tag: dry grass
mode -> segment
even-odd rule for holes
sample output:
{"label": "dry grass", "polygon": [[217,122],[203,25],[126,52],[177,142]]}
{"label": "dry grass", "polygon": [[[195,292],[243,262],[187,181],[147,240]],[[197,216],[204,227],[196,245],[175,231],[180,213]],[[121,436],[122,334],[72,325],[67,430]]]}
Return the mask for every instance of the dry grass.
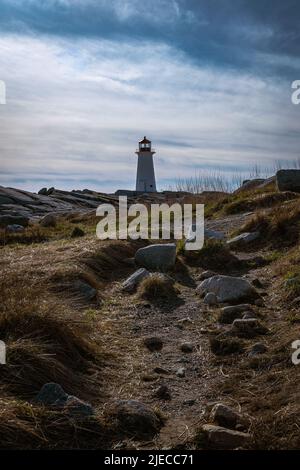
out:
{"label": "dry grass", "polygon": [[270,208],[280,206],[285,202],[296,200],[300,197],[299,194],[291,192],[267,192],[264,190],[251,190],[248,192],[231,195],[215,204],[211,204],[206,207],[206,216],[212,216],[231,215],[251,211]]}
{"label": "dry grass", "polygon": [[264,244],[267,244],[273,247],[279,246],[281,247],[295,245],[299,239],[300,206],[299,200],[286,205],[282,205],[279,207],[274,208],[269,212],[259,212],[248,222],[240,229],[240,233],[247,231],[260,231]]}
{"label": "dry grass", "polygon": [[204,269],[215,270],[221,273],[224,272],[229,272],[241,268],[243,263],[239,261],[237,257],[231,253],[228,247],[223,243],[218,241],[212,240],[207,240],[201,250],[189,251],[185,251],[183,255],[186,263],[192,266],[200,267]]}
{"label": "dry grass", "polygon": [[158,302],[172,300],[177,294],[172,279],[168,279],[167,276],[157,273],[155,273],[150,276],[144,279],[141,283],[138,289],[137,294],[141,299]]}
{"label": "dry grass", "polygon": [[[124,259],[133,255],[138,245],[125,242],[100,242],[91,237],[53,242],[39,245],[6,247],[2,248],[2,269],[0,273],[0,302],[1,306],[0,321],[1,340],[5,341],[7,349],[7,364],[1,367],[0,390],[1,421],[0,426],[0,448],[109,448],[111,444],[110,430],[101,418],[101,405],[107,398],[103,389],[103,373],[116,359],[102,341],[100,323],[96,331],[91,328],[95,326],[85,315],[84,302],[80,302],[77,294],[71,290],[72,283],[77,279],[83,280],[96,289],[100,298],[105,299],[105,290],[110,288],[112,282],[127,274],[130,268],[124,263]],[[87,401],[100,408],[94,417],[74,421],[64,410],[51,410],[33,404],[32,400],[44,384],[50,382],[60,383],[66,392]]]}

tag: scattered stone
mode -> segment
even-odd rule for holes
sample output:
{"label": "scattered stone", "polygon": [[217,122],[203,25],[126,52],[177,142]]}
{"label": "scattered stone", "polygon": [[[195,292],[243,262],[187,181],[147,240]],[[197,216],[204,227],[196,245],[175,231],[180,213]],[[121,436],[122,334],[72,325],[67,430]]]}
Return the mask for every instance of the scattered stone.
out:
{"label": "scattered stone", "polygon": [[146,405],[136,400],[117,400],[108,407],[105,413],[106,417],[116,429],[118,431],[130,436],[134,436],[136,438],[151,438],[158,432],[162,426],[162,421],[152,409]]}
{"label": "scattered stone", "polygon": [[74,238],[81,237],[85,236],[85,232],[80,228],[78,227],[74,227],[73,231],[72,229],[71,237]]}
{"label": "scattered stone", "polygon": [[157,374],[162,375],[168,375],[171,373],[168,370],[158,366],[154,368],[153,371],[154,372]]}
{"label": "scattered stone", "polygon": [[300,192],[300,170],[295,169],[291,169],[289,170],[281,170],[277,171],[276,176],[276,181],[277,187],[279,191],[285,191]]}
{"label": "scattered stone", "polygon": [[194,323],[191,319],[190,317],[185,317],[185,318],[177,320],[177,323],[181,324],[182,323]]}
{"label": "scattered stone", "polygon": [[204,235],[205,239],[220,240],[218,241],[225,240],[226,237],[224,233],[222,232],[217,231],[209,229],[205,229],[204,231]]}
{"label": "scattered stone", "polygon": [[218,320],[221,323],[227,324],[231,324],[234,320],[238,318],[242,318],[245,312],[249,312],[253,311],[251,305],[247,304],[239,304],[241,305],[237,305],[224,307],[221,310]]}
{"label": "scattered stone", "polygon": [[186,369],[184,367],[180,367],[176,372],[176,375],[181,378],[185,377],[185,375]]}
{"label": "scattered stone", "polygon": [[224,449],[233,449],[244,446],[251,438],[250,434],[234,430],[224,428],[224,427],[209,424],[202,425],[202,432],[206,445],[213,448]]}
{"label": "scattered stone", "polygon": [[15,224],[11,225],[8,225],[6,228],[7,232],[12,233],[20,233],[24,231],[25,229],[25,227],[21,225]]}
{"label": "scattered stone", "polygon": [[171,399],[171,395],[169,387],[166,385],[162,385],[158,387],[156,391],[155,391],[153,396],[160,399],[165,400],[169,400]]}
{"label": "scattered stone", "polygon": [[74,282],[73,286],[75,290],[79,292],[82,297],[84,297],[85,300],[90,301],[95,300],[97,296],[97,290],[90,285],[86,282],[78,279]]}
{"label": "scattered stone", "polygon": [[144,338],[143,342],[146,347],[152,352],[161,350],[163,346],[163,342],[161,338],[157,337],[146,337],[148,338]]}
{"label": "scattered stone", "polygon": [[36,402],[47,406],[64,406],[68,398],[68,394],[65,393],[63,389],[59,384],[55,383],[48,383],[43,385],[41,389],[35,399]]}
{"label": "scattered stone", "polygon": [[215,293],[209,292],[205,295],[204,299],[204,303],[211,306],[219,304],[218,303],[218,298]]}
{"label": "scattered stone", "polygon": [[197,287],[196,291],[201,295],[205,295],[209,292],[213,292],[218,298],[219,302],[223,303],[224,302],[236,301],[244,299],[253,299],[257,298],[258,294],[254,288],[246,279],[239,277],[234,277],[222,275],[217,275],[205,280]]}
{"label": "scattered stone", "polygon": [[196,402],[196,400],[194,399],[187,399],[183,401],[183,405],[188,406],[193,406]]}
{"label": "scattered stone", "polygon": [[266,353],[268,349],[267,346],[262,343],[255,343],[252,347],[250,351],[249,352],[249,357],[255,356],[257,355]]}
{"label": "scattered stone", "polygon": [[242,414],[234,410],[226,405],[219,403],[214,406],[211,412],[210,417],[211,421],[219,425],[220,426],[232,429],[236,429],[238,425],[241,430],[245,430],[249,429],[251,423],[250,422],[249,418]]}
{"label": "scattered stone", "polygon": [[56,227],[56,223],[57,223],[55,215],[51,214],[47,214],[39,222],[42,227],[48,228],[52,228]]}
{"label": "scattered stone", "polygon": [[19,225],[25,227],[27,227],[29,223],[29,219],[30,218],[21,216],[5,215],[0,215],[0,227],[6,227],[12,225]]}
{"label": "scattered stone", "polygon": [[94,410],[91,404],[85,402],[74,396],[69,395],[65,403],[64,407],[70,414],[75,415],[86,416],[90,416],[94,414]]}
{"label": "scattered stone", "polygon": [[244,351],[244,348],[240,341],[238,341],[227,336],[223,334],[220,334],[219,336],[209,338],[211,351],[216,355],[219,356],[224,356],[232,354],[241,353]]}
{"label": "scattered stone", "polygon": [[58,407],[63,408],[71,414],[76,415],[86,416],[94,414],[93,407],[89,404],[72,395],[68,395],[59,384],[55,383],[46,383],[41,389],[35,399],[36,403],[46,406]]}
{"label": "scattered stone", "polygon": [[192,343],[186,342],[181,344],[181,351],[185,353],[192,353],[194,349],[194,347]]}
{"label": "scattered stone", "polygon": [[202,272],[198,277],[199,282],[201,280],[205,280],[210,278],[216,275],[216,273],[212,271],[209,270]]}
{"label": "scattered stone", "polygon": [[135,261],[137,265],[145,268],[151,270],[166,271],[174,267],[176,259],[176,244],[171,243],[167,244],[160,244],[150,245],[146,247],[138,249],[135,255]]}
{"label": "scattered stone", "polygon": [[242,248],[247,245],[256,240],[260,237],[260,233],[258,232],[245,232],[227,241],[227,245],[231,248]]}
{"label": "scattered stone", "polygon": [[261,325],[257,319],[251,318],[253,319],[238,319],[234,320],[232,327],[230,331],[233,335],[243,338],[252,338],[258,335],[262,335],[267,333],[268,332],[267,328]]}
{"label": "scattered stone", "polygon": [[143,279],[150,276],[150,273],[145,268],[141,268],[136,271],[128,278],[123,282],[122,286],[122,290],[126,292],[133,292]]}
{"label": "scattered stone", "polygon": [[229,305],[231,306],[221,308],[221,311],[217,320],[221,323],[231,324],[236,318],[242,318],[245,312],[251,312],[252,310],[251,305],[247,304],[242,304],[238,305]]}

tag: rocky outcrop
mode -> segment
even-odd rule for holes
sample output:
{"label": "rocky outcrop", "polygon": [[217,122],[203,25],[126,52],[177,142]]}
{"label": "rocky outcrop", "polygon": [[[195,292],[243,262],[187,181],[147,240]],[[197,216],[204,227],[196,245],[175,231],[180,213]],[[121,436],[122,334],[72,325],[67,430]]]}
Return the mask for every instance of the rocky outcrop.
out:
{"label": "rocky outcrop", "polygon": [[292,169],[288,170],[279,170],[276,174],[276,181],[277,187],[279,191],[285,191],[300,192],[300,170],[295,169]]}

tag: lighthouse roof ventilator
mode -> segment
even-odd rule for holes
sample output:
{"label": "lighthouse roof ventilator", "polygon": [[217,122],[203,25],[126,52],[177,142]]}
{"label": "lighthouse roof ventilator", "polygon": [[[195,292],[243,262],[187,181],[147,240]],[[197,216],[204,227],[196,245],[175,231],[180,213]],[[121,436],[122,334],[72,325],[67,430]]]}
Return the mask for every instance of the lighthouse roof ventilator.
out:
{"label": "lighthouse roof ventilator", "polygon": [[139,143],[139,147],[136,153],[138,157],[137,169],[136,186],[136,192],[156,192],[156,185],[154,168],[153,157],[155,153],[151,146],[151,141],[146,138],[146,135]]}

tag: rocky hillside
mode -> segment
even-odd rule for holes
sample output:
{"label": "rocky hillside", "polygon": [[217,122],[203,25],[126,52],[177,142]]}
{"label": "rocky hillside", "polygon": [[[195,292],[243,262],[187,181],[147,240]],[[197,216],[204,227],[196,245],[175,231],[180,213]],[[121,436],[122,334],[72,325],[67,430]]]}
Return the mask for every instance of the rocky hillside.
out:
{"label": "rocky hillside", "polygon": [[102,197],[114,201],[116,197],[84,192],[65,193],[57,190],[48,195],[35,195],[11,189],[1,189],[1,217],[22,217],[28,220],[23,229],[8,229],[9,225],[19,225],[17,221],[2,221],[0,338],[7,346],[7,362],[1,365],[0,394],[1,415],[0,428],[1,448],[88,448],[167,449],[171,448],[202,449],[299,449],[300,406],[298,365],[292,361],[293,343],[300,339],[299,317],[300,291],[300,208],[299,193],[290,186],[281,190],[272,180],[262,187],[260,182],[247,184],[233,195],[220,195],[207,199],[206,243],[201,251],[187,252],[183,243],[154,244],[140,241],[100,241],[95,238],[94,208]]}

